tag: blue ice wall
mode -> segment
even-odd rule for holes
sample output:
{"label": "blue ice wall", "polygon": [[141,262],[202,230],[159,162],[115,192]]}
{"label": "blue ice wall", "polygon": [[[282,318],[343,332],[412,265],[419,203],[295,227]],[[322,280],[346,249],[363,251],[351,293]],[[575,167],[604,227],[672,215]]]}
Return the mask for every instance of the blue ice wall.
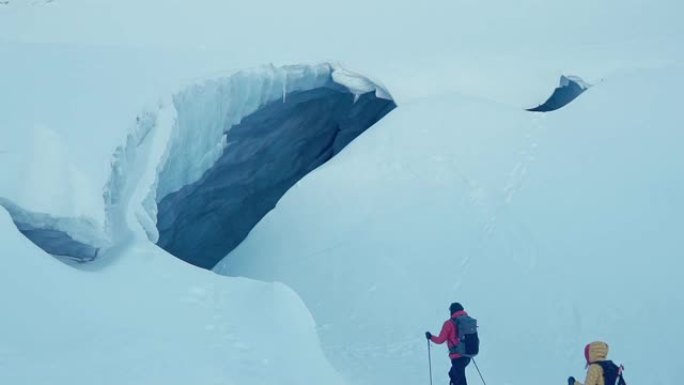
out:
{"label": "blue ice wall", "polygon": [[585,85],[580,84],[580,80],[576,80],[562,76],[560,86],[556,88],[550,97],[542,104],[533,108],[527,109],[527,111],[540,112],[550,112],[562,108],[571,102],[584,92],[587,89]]}
{"label": "blue ice wall", "polygon": [[91,233],[88,221],[77,218],[58,217],[43,213],[31,212],[4,198],[0,197],[0,207],[7,210],[18,230],[33,243],[48,253],[65,262],[74,262],[81,263],[90,262],[96,259],[100,250],[101,240],[93,239],[93,245],[76,239],[64,229],[71,229],[75,232],[81,232],[86,239]]}
{"label": "blue ice wall", "polygon": [[392,100],[380,98],[373,92],[355,96],[345,88],[331,84],[325,87],[290,93],[286,98],[266,105],[227,130],[227,146],[217,163],[196,182],[164,197],[158,203],[157,225],[159,232],[158,245],[177,257],[202,268],[211,268],[239,244],[251,230],[275,205],[288,189],[308,173],[329,160],[355,138],[397,106]]}
{"label": "blue ice wall", "polygon": [[38,246],[50,254],[62,259],[80,263],[90,262],[96,259],[99,249],[87,244],[76,241],[66,233],[62,231],[50,229],[21,229],[24,227],[21,223],[16,223],[21,233]]}

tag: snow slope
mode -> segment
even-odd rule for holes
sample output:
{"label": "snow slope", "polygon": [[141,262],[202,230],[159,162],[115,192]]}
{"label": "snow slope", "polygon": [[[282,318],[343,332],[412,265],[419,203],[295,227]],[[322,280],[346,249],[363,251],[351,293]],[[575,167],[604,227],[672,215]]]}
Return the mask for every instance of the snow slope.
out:
{"label": "snow slope", "polygon": [[[218,273],[286,283],[299,294],[316,319],[325,353],[350,383],[358,384],[421,383],[427,381],[425,329],[437,334],[452,301],[459,301],[479,320],[482,345],[478,362],[489,384],[562,383],[569,374],[580,378],[583,371],[583,345],[593,339],[605,339],[612,347],[612,357],[626,364],[628,380],[635,383],[670,384],[677,383],[678,347],[683,338],[684,300],[679,279],[684,255],[681,235],[684,228],[684,159],[680,147],[684,140],[677,98],[684,84],[681,66],[613,78],[593,87],[565,108],[550,114],[532,113],[458,95],[404,105],[348,148],[347,152],[301,181],[234,251],[215,268]],[[444,346],[433,351],[438,381],[444,381],[448,365]],[[644,357],[658,358],[657,368],[644,362]],[[478,383],[474,368],[468,369],[471,383]]]}
{"label": "snow slope", "polygon": [[[4,180],[0,190],[0,240],[2,300],[6,312],[0,321],[3,338],[0,350],[0,382],[16,384],[62,384],[85,383],[112,384],[264,384],[343,383],[321,351],[311,315],[291,289],[279,284],[267,284],[241,279],[229,279],[187,264],[155,246],[156,188],[160,180],[173,185],[177,171],[160,178],[161,170],[169,160],[183,159],[183,151],[173,151],[172,139],[187,143],[201,132],[205,143],[221,143],[231,120],[237,120],[275,98],[285,98],[292,92],[332,82],[349,94],[350,101],[376,91],[381,98],[389,98],[389,93],[345,70],[338,79],[331,80],[336,68],[324,65],[316,67],[302,66],[241,73],[245,87],[231,86],[232,78],[214,80],[213,85],[230,90],[229,94],[205,92],[198,85],[189,104],[213,99],[220,119],[211,122],[213,115],[195,114],[197,119],[181,133],[177,119],[179,105],[164,97],[138,115],[123,143],[113,153],[110,179],[101,195],[89,189],[95,179],[77,178],[82,174],[58,134],[44,129],[26,143],[12,130],[3,131],[4,145],[12,143],[0,168]],[[48,256],[45,251],[83,261],[96,260],[76,270]],[[216,136],[198,129],[202,124],[221,128]],[[192,156],[189,164],[173,163],[188,168],[198,166]],[[36,248],[22,233],[45,249]],[[190,155],[205,155],[205,147]],[[22,148],[35,148],[27,157]],[[90,149],[93,154],[102,149],[97,145]],[[82,137],[82,147],[91,144]]]}
{"label": "snow slope", "polygon": [[342,384],[337,374],[326,361],[320,349],[312,318],[296,294],[282,284],[262,283],[245,279],[227,279],[177,260],[146,240],[127,244],[115,251],[127,257],[90,272],[76,270],[54,259],[32,244],[18,232],[6,211],[0,209],[0,274],[3,310],[0,320],[0,384],[141,384],[293,384]]}

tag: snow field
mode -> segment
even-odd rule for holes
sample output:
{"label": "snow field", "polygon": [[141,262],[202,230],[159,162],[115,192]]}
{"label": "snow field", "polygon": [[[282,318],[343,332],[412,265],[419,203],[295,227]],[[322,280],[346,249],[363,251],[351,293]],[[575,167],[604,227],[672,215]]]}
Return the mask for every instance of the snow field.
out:
{"label": "snow field", "polygon": [[[534,114],[459,95],[430,99],[400,107],[329,163],[302,180],[252,232],[248,238],[215,269],[218,273],[283,282],[294,289],[313,313],[326,355],[351,384],[420,383],[427,380],[424,330],[438,333],[451,301],[459,301],[479,320],[482,346],[478,362],[490,384],[560,383],[570,376],[583,377],[583,344],[604,338],[612,347],[610,357],[625,364],[628,381],[667,384],[676,382],[676,344],[683,336],[679,326],[684,320],[684,301],[678,279],[684,250],[679,239],[683,226],[684,161],[679,146],[684,138],[678,122],[677,95],[684,82],[680,67],[643,72],[604,81],[555,114]],[[436,378],[443,380],[449,365],[443,345],[433,351]],[[658,355],[658,370],[643,363],[644,355]],[[470,368],[470,381],[477,384],[476,372]]]}

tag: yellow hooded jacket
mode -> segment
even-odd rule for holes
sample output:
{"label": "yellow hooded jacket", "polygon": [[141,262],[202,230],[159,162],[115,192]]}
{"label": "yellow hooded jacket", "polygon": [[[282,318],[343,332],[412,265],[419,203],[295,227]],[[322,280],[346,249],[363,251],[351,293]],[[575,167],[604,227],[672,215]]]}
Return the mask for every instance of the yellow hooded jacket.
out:
{"label": "yellow hooded jacket", "polygon": [[584,384],[578,381],[575,381],[575,385],[605,385],[603,369],[600,365],[596,364],[597,361],[605,361],[607,358],[609,348],[607,343],[598,341],[588,344],[585,348],[585,357],[587,361],[588,369]]}

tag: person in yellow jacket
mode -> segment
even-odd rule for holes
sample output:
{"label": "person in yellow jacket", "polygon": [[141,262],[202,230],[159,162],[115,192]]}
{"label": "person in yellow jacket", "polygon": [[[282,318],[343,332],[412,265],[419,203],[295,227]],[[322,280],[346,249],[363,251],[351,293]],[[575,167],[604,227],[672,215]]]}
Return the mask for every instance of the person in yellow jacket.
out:
{"label": "person in yellow jacket", "polygon": [[[600,341],[596,341],[586,345],[584,352],[588,368],[586,378],[584,384],[578,381],[573,377],[568,377],[568,385],[613,385],[617,382],[618,378],[622,381],[621,372],[622,374],[622,367],[619,367],[607,359],[609,348],[607,343]],[[606,379],[612,383],[606,384]]]}

